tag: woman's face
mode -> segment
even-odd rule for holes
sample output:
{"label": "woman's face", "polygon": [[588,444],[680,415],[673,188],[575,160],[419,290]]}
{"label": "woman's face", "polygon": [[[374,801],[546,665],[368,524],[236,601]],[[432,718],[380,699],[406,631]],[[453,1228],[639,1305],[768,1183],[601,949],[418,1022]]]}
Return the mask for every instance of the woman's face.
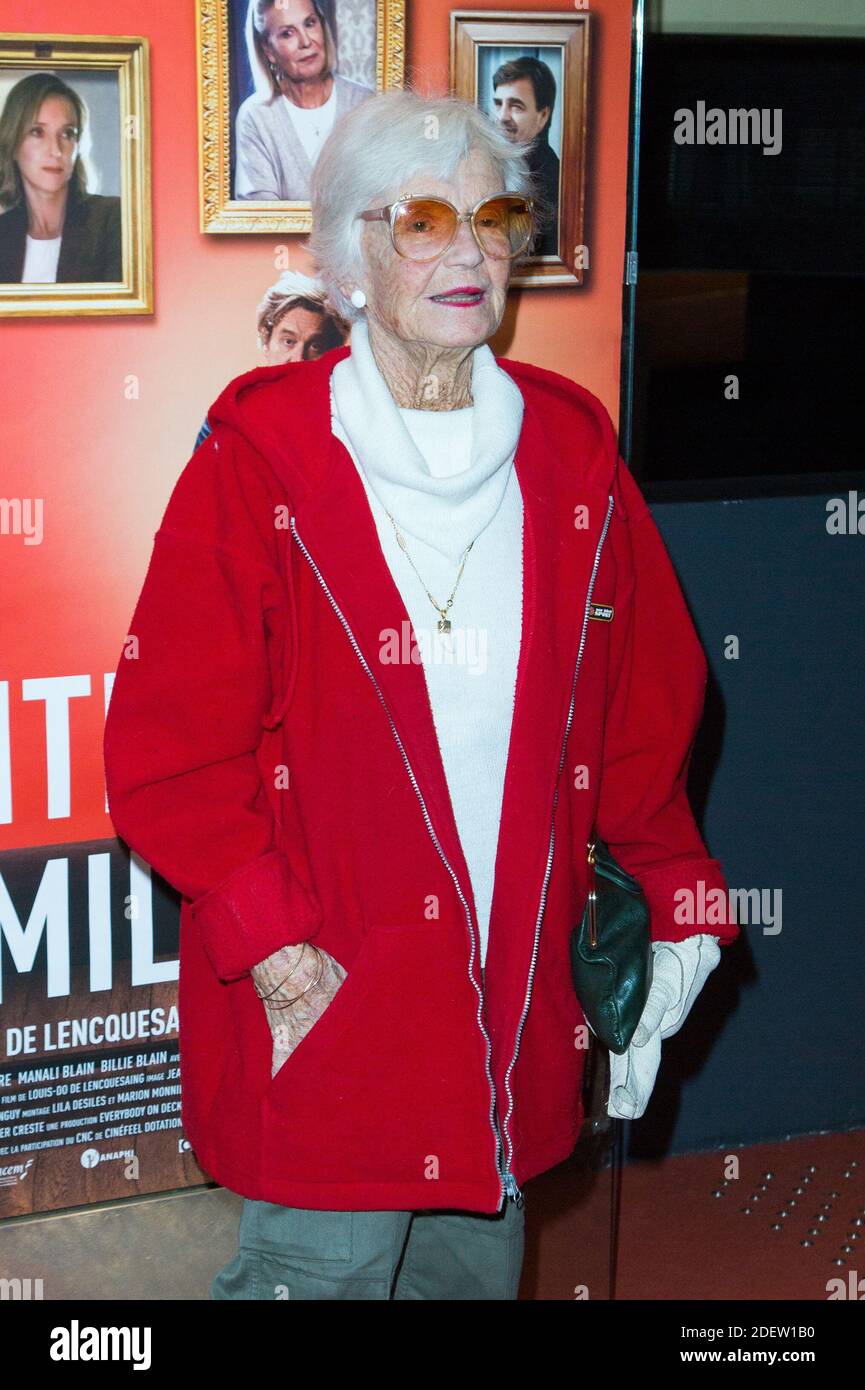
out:
{"label": "woman's face", "polygon": [[324,315],[301,307],[296,307],[286,312],[273,330],[264,352],[267,365],[274,365],[305,360],[316,360],[326,350],[324,346]]}
{"label": "woman's face", "polygon": [[[400,339],[443,347],[474,347],[487,340],[498,328],[504,311],[511,261],[487,257],[476,243],[469,223],[462,222],[449,249],[433,261],[415,262],[399,255],[394,249],[387,222],[365,223],[363,237],[365,272],[360,284],[367,297],[367,315]],[[444,196],[463,214],[484,197],[503,192],[500,174],[486,155],[474,150],[460,165],[452,180],[422,173],[413,174],[406,184],[370,206],[384,205],[408,194]]]}
{"label": "woman's face", "polygon": [[62,189],[71,179],[78,153],[80,133],[78,129],[75,109],[66,97],[51,95],[42,102],[32,122],[20,141],[15,159],[26,190],[44,193],[55,193]]}
{"label": "woman's face", "polygon": [[265,46],[269,57],[290,81],[301,82],[308,79],[321,77],[326,63],[326,50],[324,30],[311,0],[279,0],[266,13],[266,31]]}

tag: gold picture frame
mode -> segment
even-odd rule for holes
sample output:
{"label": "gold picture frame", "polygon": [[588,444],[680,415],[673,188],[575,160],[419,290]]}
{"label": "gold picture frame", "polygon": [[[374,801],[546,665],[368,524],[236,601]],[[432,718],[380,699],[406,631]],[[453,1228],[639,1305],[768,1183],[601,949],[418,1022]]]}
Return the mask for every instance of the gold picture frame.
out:
{"label": "gold picture frame", "polygon": [[[116,280],[68,280],[34,283],[12,280],[0,281],[0,317],[115,315],[144,315],[153,313],[153,267],[151,185],[150,43],[145,37],[0,33],[0,71],[51,72],[74,87],[74,73],[82,73],[82,79],[104,72],[117,74],[116,106],[118,125],[117,163],[120,186],[120,278]],[[0,241],[10,235],[0,215]],[[22,246],[27,219],[20,218]],[[4,214],[15,209],[15,204],[3,209]]]}
{"label": "gold picture frame", "polygon": [[[489,82],[491,66],[496,65],[512,50],[514,58],[524,57],[526,50],[536,50],[531,56],[537,61],[537,49],[546,55],[555,93],[549,125],[556,120],[556,137],[560,147],[558,159],[558,190],[555,214],[555,249],[518,260],[510,284],[517,287],[582,286],[588,264],[586,241],[586,177],[588,142],[589,44],[591,16],[583,10],[572,15],[565,12],[485,10],[455,10],[450,15],[450,64],[452,93],[486,110],[492,101],[491,91],[482,103],[479,99],[480,81]],[[532,84],[525,78],[527,90],[531,93]]]}
{"label": "gold picture frame", "polygon": [[[207,233],[304,233],[312,229],[309,201],[256,201],[232,198],[231,182],[232,129],[233,117],[230,77],[231,42],[229,6],[239,0],[197,0],[200,181],[200,230]],[[376,8],[376,91],[403,86],[405,65],[405,0],[373,0]]]}

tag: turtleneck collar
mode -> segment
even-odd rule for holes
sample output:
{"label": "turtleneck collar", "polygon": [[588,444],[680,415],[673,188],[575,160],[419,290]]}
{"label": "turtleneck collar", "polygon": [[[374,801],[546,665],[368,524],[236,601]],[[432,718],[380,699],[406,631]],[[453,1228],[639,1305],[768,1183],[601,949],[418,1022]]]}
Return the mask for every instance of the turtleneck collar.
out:
{"label": "turtleneck collar", "polygon": [[469,544],[490,524],[502,503],[522,425],[523,398],[513,379],[499,367],[490,348],[483,343],[472,354],[472,449],[470,466],[460,473],[434,477],[413,439],[374,358],[365,321],[353,325],[350,355],[337,363],[330,377],[333,414],[349,440],[371,490],[408,536],[414,536],[453,560],[459,560]]}

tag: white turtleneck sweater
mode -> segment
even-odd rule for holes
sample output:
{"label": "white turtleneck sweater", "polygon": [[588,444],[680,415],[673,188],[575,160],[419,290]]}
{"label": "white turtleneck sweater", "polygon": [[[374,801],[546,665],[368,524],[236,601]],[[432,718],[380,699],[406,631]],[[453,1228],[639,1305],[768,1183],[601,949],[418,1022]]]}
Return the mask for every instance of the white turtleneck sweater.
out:
{"label": "white turtleneck sweater", "polygon": [[[364,321],[353,328],[351,355],[337,364],[331,376],[332,430],[348,449],[365,488],[384,557],[407,610],[418,645],[454,815],[474,892],[482,968],[486,957],[495,866],[522,625],[522,499],[513,461],[522,422],[523,401],[519,390],[484,344],[473,353],[472,406],[454,412],[398,409],[374,359]],[[464,550],[473,541],[449,614],[452,630],[448,636],[437,633],[438,616],[423,586],[444,606],[453,589]],[[405,660],[410,649],[411,634],[382,632],[378,660]],[[390,511],[403,534],[420,579],[399,544],[386,511]]]}

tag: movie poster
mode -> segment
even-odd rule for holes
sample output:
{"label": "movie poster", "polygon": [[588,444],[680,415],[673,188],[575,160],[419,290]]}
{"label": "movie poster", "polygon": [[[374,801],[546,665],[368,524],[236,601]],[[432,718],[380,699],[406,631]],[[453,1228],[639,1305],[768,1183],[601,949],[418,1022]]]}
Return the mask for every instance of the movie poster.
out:
{"label": "movie poster", "polygon": [[[309,207],[295,208],[297,227],[279,204],[265,213],[229,183],[240,105],[253,95],[236,5],[159,6],[138,17],[144,33],[128,39],[104,34],[87,0],[72,0],[68,34],[56,35],[53,7],[34,0],[26,35],[0,35],[0,115],[13,94],[16,142],[49,139],[55,151],[38,172],[59,188],[87,158],[86,178],[76,185],[78,227],[36,227],[25,192],[8,183],[6,253],[15,272],[0,284],[4,342],[0,492],[0,1220],[208,1183],[183,1131],[178,1004],[180,905],[177,893],[117,837],[108,812],[103,765],[103,731],[112,685],[158,527],[173,487],[208,428],[207,412],[229,381],[254,368],[322,354],[346,342],[346,326],[322,306],[306,241]],[[618,409],[626,135],[597,143],[603,162],[595,189],[598,253],[583,285],[539,283],[517,293],[495,352],[568,373]],[[441,95],[456,83],[448,55],[450,10],[380,0],[335,0],[324,9],[340,51],[339,73],[366,98],[413,73]],[[613,5],[612,78],[599,109],[607,122],[628,94],[630,7]],[[558,88],[552,145],[565,150],[564,90],[570,70],[564,57],[552,65]],[[237,63],[217,63],[223,29]],[[210,179],[211,138],[228,157],[215,159],[220,178]]]}
{"label": "movie poster", "polygon": [[[0,1007],[0,1217],[72,1206],[204,1181],[182,1133],[177,1002],[178,905],[175,894],[115,839],[13,851],[0,854],[0,929],[3,944]],[[59,769],[59,780],[67,781],[68,768]]]}

